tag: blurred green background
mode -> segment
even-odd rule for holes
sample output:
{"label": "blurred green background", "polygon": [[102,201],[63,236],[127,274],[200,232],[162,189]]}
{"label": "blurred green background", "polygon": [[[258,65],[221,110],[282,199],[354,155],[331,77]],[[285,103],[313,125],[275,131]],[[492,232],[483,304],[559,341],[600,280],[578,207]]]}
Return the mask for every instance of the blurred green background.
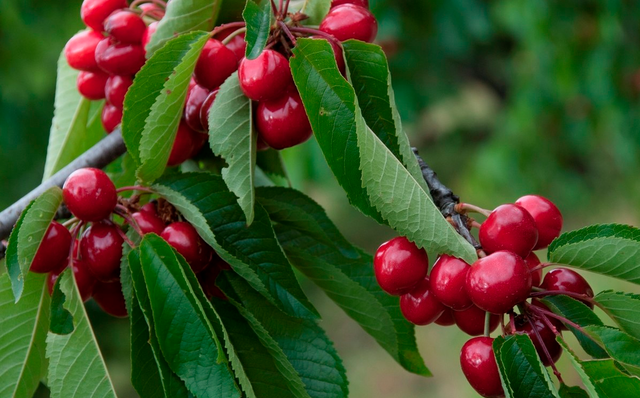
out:
{"label": "blurred green background", "polygon": [[[378,40],[389,56],[397,102],[409,138],[445,183],[466,201],[489,209],[531,192],[551,198],[564,212],[566,231],[593,223],[618,222],[640,226],[640,6],[622,0],[484,0],[371,0],[371,7],[380,24]],[[0,11],[0,208],[5,208],[39,183],[42,173],[53,104],[57,56],[68,38],[83,27],[79,17],[80,0],[1,0]],[[322,324],[333,339],[347,367],[352,397],[476,397],[463,378],[458,365],[459,350],[467,337],[455,329],[431,325],[416,329],[420,348],[435,377],[427,379],[408,374],[322,294],[306,281],[301,281],[324,318]],[[305,145],[283,152],[294,185],[319,201],[349,239],[372,252],[394,232],[376,224],[349,207],[313,140]],[[90,301],[89,309],[120,397],[136,397],[128,379],[128,321],[104,317]],[[588,274],[595,291],[611,288],[639,292],[637,287]],[[577,385],[577,379],[564,357],[560,363],[564,379]]]}

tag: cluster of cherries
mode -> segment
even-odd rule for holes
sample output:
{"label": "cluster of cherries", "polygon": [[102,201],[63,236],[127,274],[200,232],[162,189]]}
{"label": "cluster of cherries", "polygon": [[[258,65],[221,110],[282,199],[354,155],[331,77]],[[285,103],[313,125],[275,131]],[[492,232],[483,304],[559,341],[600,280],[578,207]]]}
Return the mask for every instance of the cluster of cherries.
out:
{"label": "cluster of cherries", "polygon": [[[133,244],[122,229],[128,225],[141,236],[151,232],[159,235],[181,254],[197,275],[203,289],[209,298],[213,296],[225,298],[214,282],[220,271],[229,267],[199,235],[193,226],[187,222],[181,221],[174,208],[164,200],[151,201],[140,207],[136,202],[118,198],[118,191],[111,180],[101,169],[85,168],[76,171],[68,177],[63,187],[63,201],[74,217],[63,225],[54,220],[49,226],[31,264],[30,271],[38,273],[48,273],[47,282],[50,294],[58,277],[68,266],[72,269],[79,292],[84,302],[92,297],[105,312],[117,317],[127,316],[120,278],[120,267],[124,243]],[[121,226],[112,219],[114,214],[125,220]]]}
{"label": "cluster of cherries", "polygon": [[[566,268],[553,268],[542,279],[542,269],[551,264],[542,264],[533,250],[544,249],[561,233],[563,218],[558,208],[546,198],[535,195],[527,195],[510,204],[502,205],[490,212],[468,204],[459,204],[457,210],[461,212],[477,211],[488,216],[482,224],[474,223],[479,229],[478,237],[483,250],[479,252],[480,258],[471,265],[460,259],[444,254],[438,257],[429,273],[429,260],[426,252],[404,237],[398,237],[382,244],[376,253],[374,260],[375,275],[381,288],[390,294],[400,296],[400,308],[406,319],[416,325],[437,324],[446,326],[455,324],[464,332],[474,337],[463,346],[460,359],[463,372],[474,389],[484,397],[504,396],[492,347],[493,339],[488,335],[502,323],[503,335],[516,333],[527,334],[531,339],[544,366],[553,366],[563,352],[555,337],[565,328],[566,319],[552,313],[537,297],[556,294],[565,294],[580,300],[592,308],[593,291],[585,279],[576,272]],[[503,315],[508,314],[509,322],[505,327]],[[514,307],[519,308],[519,314],[514,313]]]}

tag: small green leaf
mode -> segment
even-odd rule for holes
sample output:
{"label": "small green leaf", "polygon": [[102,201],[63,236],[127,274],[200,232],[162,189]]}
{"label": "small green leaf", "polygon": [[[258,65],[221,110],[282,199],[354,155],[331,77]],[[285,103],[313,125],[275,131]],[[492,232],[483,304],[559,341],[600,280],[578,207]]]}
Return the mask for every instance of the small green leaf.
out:
{"label": "small green leaf", "polygon": [[[245,215],[248,226],[252,223],[254,215],[255,192],[254,187],[254,171],[256,160],[256,134],[252,127],[252,110],[251,101],[245,96],[240,88],[237,71],[223,83],[209,112],[209,140],[212,151],[217,155],[225,159],[228,166],[222,169],[221,175],[228,187],[238,198],[238,202]],[[270,4],[266,0],[264,4]],[[251,1],[246,4],[253,4]]]}
{"label": "small green leaf", "polygon": [[568,386],[565,384],[561,384],[559,391],[560,398],[587,398],[589,397],[588,393],[581,388],[577,386]]}
{"label": "small green leaf", "polygon": [[259,5],[252,0],[248,0],[242,15],[247,27],[245,38],[247,44],[246,47],[245,57],[251,60],[257,58],[263,50],[267,42],[271,28],[272,15],[271,1],[264,1]]}
{"label": "small green leaf", "polygon": [[617,361],[630,373],[640,377],[640,341],[617,329],[603,326],[589,326],[584,328],[590,336],[601,342],[605,349],[613,359]]}
{"label": "small green leaf", "polygon": [[635,338],[640,339],[640,295],[634,294],[626,294],[621,292],[605,291],[598,294],[594,299],[599,303],[601,307],[618,325],[621,329]]}
{"label": "small green leaf", "polygon": [[288,11],[292,13],[299,12],[303,13],[309,17],[309,18],[303,21],[304,24],[309,25],[319,25],[327,14],[331,6],[331,0],[290,0]]}
{"label": "small green leaf", "polygon": [[565,264],[582,269],[628,281],[633,283],[640,284],[640,229],[628,225],[612,224],[590,226],[563,234],[549,245],[548,258],[550,262]]}

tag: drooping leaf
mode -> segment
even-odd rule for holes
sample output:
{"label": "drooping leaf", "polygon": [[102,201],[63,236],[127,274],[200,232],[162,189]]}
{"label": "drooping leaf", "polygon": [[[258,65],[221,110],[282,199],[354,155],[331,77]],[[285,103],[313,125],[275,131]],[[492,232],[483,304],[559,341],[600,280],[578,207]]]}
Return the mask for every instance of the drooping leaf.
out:
{"label": "drooping leaf", "polygon": [[590,226],[563,234],[550,245],[548,251],[549,261],[568,265],[578,268],[640,284],[640,229],[628,225],[612,224]]}
{"label": "drooping leaf", "polygon": [[331,0],[290,0],[288,11],[293,13],[298,11],[310,17],[302,22],[308,25],[319,25],[330,9],[331,4]]}
{"label": "drooping leaf", "polygon": [[429,252],[436,253],[447,253],[473,263],[477,257],[474,248],[461,237],[443,217],[433,202],[423,183],[419,182],[367,126],[362,116],[354,90],[338,71],[330,45],[324,40],[299,39],[290,62],[295,82],[299,90],[313,130],[328,163],[339,183],[346,191],[351,203],[367,215],[390,226]]}
{"label": "drooping leaf", "polygon": [[599,303],[603,309],[618,325],[623,331],[640,340],[640,295],[632,294],[626,294],[621,292],[605,291],[598,294],[594,299]]}
{"label": "drooping leaf", "polygon": [[630,373],[640,377],[640,340],[634,338],[623,332],[618,329],[604,326],[587,326],[585,329],[589,335],[601,342],[605,349],[613,359],[617,361]]}
{"label": "drooping leaf", "polygon": [[271,1],[264,1],[259,5],[252,0],[248,0],[242,15],[245,22],[247,30],[245,35],[246,47],[245,57],[251,60],[256,58],[263,51],[270,33],[272,17]]}
{"label": "drooping leaf", "polygon": [[561,384],[559,391],[560,398],[587,398],[589,397],[588,393],[581,388],[577,386],[568,386],[565,384]]}
{"label": "drooping leaf", "polygon": [[14,302],[17,303],[22,293],[24,286],[24,282],[18,256],[18,238],[19,232],[22,227],[24,219],[29,211],[34,205],[35,201],[32,201],[25,207],[13,228],[8,239],[8,245],[6,251],[5,264],[6,266],[14,297]]}
{"label": "drooping leaf", "polygon": [[45,289],[45,275],[29,273],[26,278],[21,300],[16,304],[8,274],[0,274],[0,372],[2,376],[0,386],[0,396],[15,398],[32,397],[41,379],[45,377],[47,370],[47,361],[45,357],[45,341],[49,324],[49,296]]}
{"label": "drooping leaf", "polygon": [[151,38],[146,48],[148,58],[151,56],[168,42],[175,37],[185,33],[198,30],[203,31],[211,31],[217,19],[222,0],[191,0],[187,1],[174,1],[168,2],[164,17],[160,20],[155,33]]}
{"label": "drooping leaf", "polygon": [[140,396],[152,398],[161,398],[165,397],[162,381],[156,360],[149,341],[150,337],[149,333],[149,329],[138,303],[134,301],[129,312],[131,337],[131,380],[134,387]]}
{"label": "drooping leaf", "polygon": [[[248,226],[252,223],[254,215],[255,194],[254,189],[254,171],[256,160],[256,134],[252,127],[252,110],[251,101],[245,96],[240,88],[237,71],[223,83],[209,112],[209,140],[212,151],[217,155],[225,159],[228,166],[222,169],[222,176],[228,187],[238,198],[238,202],[245,215]],[[253,4],[250,0],[247,4]]]}
{"label": "drooping leaf", "polygon": [[[48,385],[50,389],[52,398],[63,398],[75,396],[80,396],[90,398],[116,397],[115,391],[99,349],[80,295],[78,291],[71,271],[68,269],[58,277],[59,288],[64,295],[63,307],[73,316],[73,332],[65,334],[48,333],[47,340],[46,355],[49,360]],[[52,323],[61,323],[52,318]]]}

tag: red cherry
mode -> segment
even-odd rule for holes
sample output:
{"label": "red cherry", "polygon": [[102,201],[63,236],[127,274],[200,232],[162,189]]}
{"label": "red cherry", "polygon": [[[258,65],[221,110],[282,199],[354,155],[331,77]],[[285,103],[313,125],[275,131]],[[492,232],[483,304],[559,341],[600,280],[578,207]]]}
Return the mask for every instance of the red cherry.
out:
{"label": "red cherry", "polygon": [[[88,270],[85,263],[79,259],[74,259],[73,262],[72,268],[75,280],[82,300],[86,302],[92,295],[96,281],[92,274]],[[58,277],[66,268],[63,268],[59,270],[50,272],[47,278],[47,285],[50,296],[52,294],[54,285]]]}
{"label": "red cherry", "polygon": [[[581,275],[574,271],[566,268],[557,268],[549,271],[545,276],[540,287],[546,290],[555,291],[563,291],[586,295],[587,297],[594,298],[594,292],[589,284]],[[593,304],[587,301],[582,301],[588,306],[593,310]]]}
{"label": "red cherry", "polygon": [[184,116],[185,121],[189,127],[196,131],[206,131],[201,120],[200,115],[202,107],[210,92],[209,90],[196,84],[189,89],[185,105]]}
{"label": "red cherry", "polygon": [[213,249],[202,240],[193,226],[186,222],[173,222],[164,229],[161,236],[164,239],[181,254],[190,265],[195,274],[204,270],[211,260],[213,253]]}
{"label": "red cherry", "polygon": [[384,243],[378,248],[374,258],[374,269],[377,282],[384,291],[392,295],[402,295],[410,292],[424,279],[427,274],[429,263],[427,253],[423,249],[419,249],[416,245],[405,237],[400,236],[392,239]]}
{"label": "red cherry", "polygon": [[94,288],[92,296],[100,308],[105,312],[115,317],[124,318],[128,315],[125,303],[125,299],[122,290],[122,285],[119,280],[111,283],[97,282]]}
{"label": "red cherry", "polygon": [[127,6],[126,0],[84,0],[81,7],[81,17],[85,25],[96,31],[101,32],[104,30],[103,23],[108,16],[113,12],[119,9],[128,7]]}
{"label": "red cherry", "polygon": [[466,292],[466,277],[470,267],[466,262],[457,258],[447,255],[441,255],[436,261],[431,271],[430,277],[431,283],[431,289],[436,298],[443,304],[455,310],[462,310],[470,307],[473,304]]}
{"label": "red cherry", "polygon": [[337,6],[345,4],[352,4],[366,8],[368,8],[369,4],[368,0],[332,0],[331,4],[331,8],[337,7]]}
{"label": "red cherry", "polygon": [[[531,252],[524,260],[531,273],[532,285],[536,287],[540,286],[541,278],[542,280],[542,268],[537,268],[541,263],[539,259],[535,253]],[[536,269],[535,272],[531,270]]]}
{"label": "red cherry", "polygon": [[475,305],[484,310],[496,314],[506,313],[517,304],[524,301],[528,298],[532,285],[529,269],[522,258],[509,251],[498,251],[486,257],[478,259],[471,267],[467,274],[466,283],[467,293]]}
{"label": "red cherry", "polygon": [[146,54],[146,48],[151,38],[156,31],[157,29],[158,21],[155,21],[148,25],[143,35],[141,44]]}
{"label": "red cherry", "polygon": [[273,50],[267,49],[254,59],[243,58],[238,68],[238,75],[240,87],[246,96],[255,101],[271,100],[281,97],[293,81],[288,60],[281,54]]}
{"label": "red cherry", "polygon": [[104,38],[104,36],[98,32],[87,30],[78,33],[69,39],[64,49],[64,53],[68,63],[71,67],[78,70],[93,71],[99,70],[98,66],[95,59],[95,51],[97,46]]}
{"label": "red cherry", "polygon": [[233,37],[225,46],[230,49],[235,55],[238,62],[244,57],[246,50],[246,43],[244,39],[246,35],[240,34]]}
{"label": "red cherry", "polygon": [[533,250],[543,249],[547,247],[553,240],[559,236],[563,223],[563,218],[558,208],[549,200],[541,196],[535,195],[527,195],[518,199],[515,204],[519,205],[528,211],[534,220],[538,231],[538,241]]}
{"label": "red cherry", "polygon": [[156,202],[152,201],[152,202],[147,203],[140,208],[140,211],[143,212],[149,213],[156,216],[158,215],[157,213]]}
{"label": "red cherry", "polygon": [[412,291],[401,296],[400,301],[400,308],[403,315],[409,322],[418,325],[425,325],[433,322],[441,316],[446,308],[438,301],[430,290],[429,276],[426,276]]}
{"label": "red cherry", "polygon": [[378,27],[376,19],[368,9],[354,4],[343,4],[331,9],[320,24],[319,30],[332,35],[341,42],[350,39],[355,39],[367,42],[373,42],[377,34]]}
{"label": "red cherry", "polygon": [[140,229],[143,234],[152,233],[159,235],[161,234],[165,227],[164,222],[154,213],[149,212],[141,210],[132,214],[133,219],[136,221]]}
{"label": "red cherry", "polygon": [[201,134],[194,131],[182,120],[181,120],[176,133],[176,137],[173,144],[167,164],[169,166],[175,166],[182,163],[191,157],[199,141]]}
{"label": "red cherry", "polygon": [[309,121],[301,99],[297,90],[289,90],[284,96],[272,101],[264,101],[260,102],[256,111],[256,125],[261,138],[272,148],[277,149],[285,149],[302,143],[309,139],[312,133]]}
{"label": "red cherry", "polygon": [[[558,360],[562,352],[560,344],[556,341],[556,337],[554,333],[546,324],[543,320],[534,316],[517,315],[514,320],[516,333],[527,334],[531,340],[544,366],[550,366]],[[544,351],[545,346],[552,362],[550,362]],[[510,332],[512,328],[510,323],[504,328]],[[537,333],[534,330],[534,326]]]}
{"label": "red cherry", "polygon": [[200,122],[203,128],[203,131],[208,132],[209,128],[208,118],[211,107],[220,89],[216,89],[211,91],[206,98],[202,104],[200,108],[199,116],[200,118]]}
{"label": "red cherry", "polygon": [[119,109],[123,109],[123,104],[125,96],[130,86],[132,85],[133,81],[130,77],[126,76],[118,75],[113,75],[108,78],[104,87],[105,93],[106,98],[109,103]]}
{"label": "red cherry", "polygon": [[207,42],[196,64],[194,75],[196,82],[203,87],[213,90],[220,86],[237,68],[237,60],[235,54],[228,48],[219,41],[211,38]]}
{"label": "red cherry", "polygon": [[81,255],[89,270],[97,279],[103,282],[112,282],[118,279],[120,275],[120,264],[122,256],[122,245],[124,241],[118,230],[118,226],[110,222],[99,222],[94,224],[84,232],[80,246]]}
{"label": "red cherry", "polygon": [[[486,312],[474,305],[467,309],[460,311],[453,311],[453,316],[456,324],[460,330],[472,336],[482,335],[484,332],[484,328]],[[499,323],[499,316],[491,313],[490,318],[490,332],[494,331],[497,327]]]}
{"label": "red cherry", "polygon": [[84,168],[75,171],[68,177],[63,186],[63,198],[70,212],[75,216],[84,221],[98,221],[107,218],[115,208],[117,201],[117,196],[116,189],[113,183],[106,174],[101,170],[93,168]]}
{"label": "red cherry", "polygon": [[144,50],[141,45],[118,43],[113,42],[111,38],[105,38],[97,45],[95,53],[96,61],[99,67],[106,72],[113,75],[133,75],[139,71],[146,61]]}
{"label": "red cherry", "polygon": [[445,307],[445,309],[443,313],[434,321],[435,323],[441,326],[450,326],[455,324],[455,319],[453,313],[454,311],[447,307]]}
{"label": "red cherry", "polygon": [[104,23],[105,31],[113,38],[121,43],[136,44],[140,44],[147,27],[142,18],[137,14],[127,9],[123,9],[115,12],[108,16]]}
{"label": "red cherry", "polygon": [[111,133],[121,123],[122,119],[122,109],[119,108],[109,103],[105,103],[101,115],[101,121],[104,128],[107,134]]}
{"label": "red cherry", "polygon": [[105,98],[105,85],[109,76],[109,75],[101,71],[92,72],[88,71],[82,71],[78,74],[77,81],[77,89],[82,96],[90,100],[99,100]]}
{"label": "red cherry", "polygon": [[466,342],[462,348],[460,356],[460,361],[462,370],[470,385],[483,397],[504,397],[504,391],[502,386],[498,368],[492,346],[494,338],[486,337],[475,337]]}
{"label": "red cherry", "polygon": [[520,206],[513,204],[505,204],[496,208],[482,224],[479,230],[479,240],[485,252],[490,253],[496,252],[500,250],[508,250],[513,252],[525,259],[536,244],[538,236],[536,225],[534,220],[528,212]]}
{"label": "red cherry", "polygon": [[45,233],[44,237],[37,250],[30,267],[30,271],[38,273],[47,273],[58,269],[62,266],[66,265],[66,261],[68,257],[71,246],[71,234],[63,225],[53,220]]}
{"label": "red cherry", "polygon": [[143,11],[143,15],[149,15],[159,20],[160,19],[165,16],[165,9],[154,3],[144,3],[138,5],[138,8]]}

